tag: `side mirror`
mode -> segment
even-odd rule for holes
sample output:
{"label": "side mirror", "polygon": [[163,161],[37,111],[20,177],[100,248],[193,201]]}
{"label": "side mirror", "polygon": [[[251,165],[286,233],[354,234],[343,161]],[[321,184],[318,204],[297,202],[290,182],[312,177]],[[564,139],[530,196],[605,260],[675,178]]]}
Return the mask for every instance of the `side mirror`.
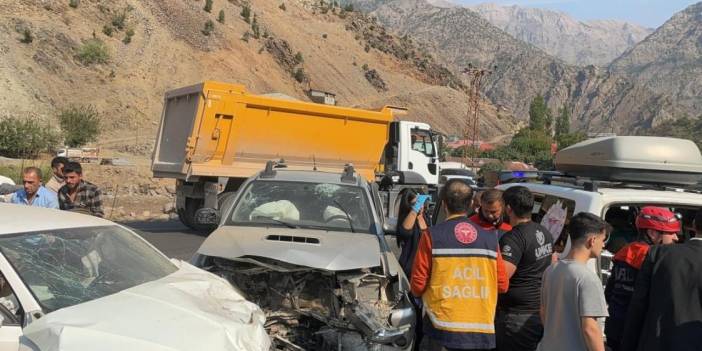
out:
{"label": "side mirror", "polygon": [[219,224],[220,218],[220,214],[218,210],[211,208],[201,208],[196,211],[195,216],[195,223],[202,225],[213,225],[215,226]]}
{"label": "side mirror", "polygon": [[395,218],[386,218],[384,223],[383,226],[383,230],[385,235],[396,235],[397,233],[397,219]]}

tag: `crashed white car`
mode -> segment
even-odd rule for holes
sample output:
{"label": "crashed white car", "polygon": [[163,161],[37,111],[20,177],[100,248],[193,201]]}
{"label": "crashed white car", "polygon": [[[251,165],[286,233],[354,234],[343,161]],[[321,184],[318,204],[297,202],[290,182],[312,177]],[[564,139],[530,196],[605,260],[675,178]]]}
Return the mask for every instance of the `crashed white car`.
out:
{"label": "crashed white car", "polygon": [[222,210],[223,215],[218,229],[207,238],[192,260],[196,265],[226,278],[242,291],[250,301],[256,302],[266,312],[266,327],[276,348],[280,350],[411,350],[416,317],[409,298],[409,284],[396,259],[390,251],[384,237],[380,207],[372,205],[380,199],[372,184],[352,173],[344,175],[313,171],[267,170],[249,179],[240,188],[233,202]]}
{"label": "crashed white car", "polygon": [[0,204],[0,330],[0,351],[19,350],[189,350],[268,350],[270,342],[263,325],[265,319],[262,311],[255,305],[247,301],[224,280],[181,261],[171,261],[135,233],[110,221],[70,212],[7,204]]}

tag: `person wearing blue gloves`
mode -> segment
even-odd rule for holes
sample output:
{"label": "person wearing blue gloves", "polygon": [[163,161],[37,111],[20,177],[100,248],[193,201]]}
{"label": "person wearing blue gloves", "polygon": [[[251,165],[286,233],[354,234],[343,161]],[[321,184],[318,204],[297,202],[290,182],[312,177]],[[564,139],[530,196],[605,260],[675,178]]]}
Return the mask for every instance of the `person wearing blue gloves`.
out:
{"label": "person wearing blue gloves", "polygon": [[[397,242],[401,249],[401,253],[398,260],[408,279],[411,279],[411,273],[413,264],[418,248],[421,235],[421,231],[428,228],[427,223],[430,223],[425,215],[425,206],[430,197],[429,195],[418,194],[412,190],[406,190],[401,196],[400,206],[398,215]],[[422,317],[421,313],[417,313],[417,324],[415,328],[415,350],[417,350],[423,336]],[[418,311],[421,311],[421,300],[416,298],[413,302]]]}

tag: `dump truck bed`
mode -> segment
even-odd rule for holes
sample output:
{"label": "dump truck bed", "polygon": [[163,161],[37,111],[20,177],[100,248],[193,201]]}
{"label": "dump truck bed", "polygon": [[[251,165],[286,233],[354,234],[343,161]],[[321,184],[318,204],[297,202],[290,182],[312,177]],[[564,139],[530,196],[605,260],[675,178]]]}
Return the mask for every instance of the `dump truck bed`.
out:
{"label": "dump truck bed", "polygon": [[345,164],[353,163],[356,170],[369,180],[373,180],[388,137],[389,123],[393,120],[392,107],[374,111],[333,106],[248,94],[243,86],[207,81],[200,84],[166,92],[161,122],[152,161],[152,169],[155,177],[172,178],[192,180],[202,177],[249,177],[264,168],[266,161],[284,159],[288,168],[340,172]]}

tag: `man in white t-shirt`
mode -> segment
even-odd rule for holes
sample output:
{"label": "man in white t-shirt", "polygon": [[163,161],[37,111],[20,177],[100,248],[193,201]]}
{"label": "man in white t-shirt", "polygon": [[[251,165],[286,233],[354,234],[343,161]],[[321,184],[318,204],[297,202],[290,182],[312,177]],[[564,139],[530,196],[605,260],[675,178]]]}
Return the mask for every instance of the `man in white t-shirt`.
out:
{"label": "man in white t-shirt", "polygon": [[604,351],[604,343],[600,326],[597,319],[608,316],[607,307],[601,282],[597,276],[586,264],[588,260],[599,256],[607,240],[610,225],[591,213],[579,213],[569,220],[568,231],[572,244],[570,251],[566,257],[547,268],[543,276],[541,296],[541,317],[544,327],[544,334],[537,350],[542,351]]}

